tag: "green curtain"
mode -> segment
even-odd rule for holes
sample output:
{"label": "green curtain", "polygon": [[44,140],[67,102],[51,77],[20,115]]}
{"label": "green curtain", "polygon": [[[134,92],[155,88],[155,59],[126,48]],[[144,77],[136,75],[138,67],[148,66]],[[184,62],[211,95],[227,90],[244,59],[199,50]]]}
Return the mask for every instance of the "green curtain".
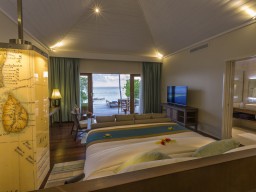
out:
{"label": "green curtain", "polygon": [[48,67],[49,87],[49,97],[51,97],[52,91],[54,88],[58,88],[60,91],[62,97],[61,102],[62,121],[72,121],[70,112],[73,108],[75,105],[80,106],[80,81],[79,83],[80,75],[80,70],[79,59],[73,58],[50,57],[49,68]]}
{"label": "green curtain", "polygon": [[142,75],[143,73],[142,80],[142,90],[143,90],[142,94],[143,108],[143,112],[146,113],[157,113],[161,112],[161,73],[162,63],[143,62],[142,69]]}

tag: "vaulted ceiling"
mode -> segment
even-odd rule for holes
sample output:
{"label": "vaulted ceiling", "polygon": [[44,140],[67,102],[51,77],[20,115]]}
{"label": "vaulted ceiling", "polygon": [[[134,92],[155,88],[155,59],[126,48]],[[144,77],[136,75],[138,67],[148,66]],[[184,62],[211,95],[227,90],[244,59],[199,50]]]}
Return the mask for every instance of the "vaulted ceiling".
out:
{"label": "vaulted ceiling", "polygon": [[[50,48],[58,42],[64,43],[61,47],[55,47],[56,51],[105,54],[124,55],[129,55],[147,57],[155,57],[157,51],[165,55],[173,53],[202,41],[236,28],[245,24],[252,20],[252,17],[256,15],[256,0],[142,0],[23,0],[23,8],[24,30],[30,34],[47,47]],[[1,0],[0,5],[0,10],[13,20],[17,21],[17,9],[16,0]],[[100,14],[94,14],[94,7],[98,7],[101,11]]]}

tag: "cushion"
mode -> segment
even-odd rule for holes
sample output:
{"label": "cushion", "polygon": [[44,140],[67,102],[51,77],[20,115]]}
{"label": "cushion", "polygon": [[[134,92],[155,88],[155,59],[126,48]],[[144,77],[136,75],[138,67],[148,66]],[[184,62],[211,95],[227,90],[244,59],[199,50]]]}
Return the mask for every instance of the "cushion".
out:
{"label": "cushion", "polygon": [[145,169],[149,168],[154,167],[170,164],[186,161],[197,159],[196,157],[183,157],[179,158],[167,159],[162,160],[154,161],[145,162],[129,166],[119,172],[119,173],[123,173]]}
{"label": "cushion", "polygon": [[256,148],[256,145],[249,145],[241,147],[240,147],[230,150],[224,153],[228,153],[240,151],[250,149]]}
{"label": "cushion", "polygon": [[158,118],[156,119],[149,119],[135,120],[135,124],[140,124],[155,123],[170,122],[171,122],[171,119],[167,118]]}
{"label": "cushion", "polygon": [[131,125],[135,123],[134,122],[133,120],[131,121],[123,121],[115,122],[115,126],[127,125]]}
{"label": "cushion", "polygon": [[217,141],[210,143],[201,147],[194,152],[192,156],[195,157],[205,157],[209,156],[218,155],[235,148],[239,147],[240,143],[237,141],[233,139],[224,139],[226,140]]}
{"label": "cushion", "polygon": [[115,172],[119,172],[128,167],[129,166],[137,164],[144,162],[154,161],[157,160],[169,159],[171,158],[167,155],[163,153],[156,151],[148,151],[150,152],[146,152],[138,154],[129,159],[123,163],[118,167],[116,168]]}
{"label": "cushion", "polygon": [[116,122],[107,122],[103,123],[94,123],[91,125],[91,129],[100,128],[109,127],[116,126]]}
{"label": "cushion", "polygon": [[97,123],[113,122],[115,121],[115,116],[96,116],[96,119]]}
{"label": "cushion", "polygon": [[242,134],[238,134],[234,136],[234,139],[238,141],[243,145],[251,145],[256,144],[256,135],[252,133],[240,133]]}
{"label": "cushion", "polygon": [[151,115],[152,119],[163,118],[167,117],[166,113],[152,113]]}
{"label": "cushion", "polygon": [[135,115],[134,116],[135,121],[136,120],[140,120],[149,119],[151,118],[151,114],[139,114],[141,115],[137,114]]}
{"label": "cushion", "polygon": [[88,121],[86,120],[81,120],[83,121],[79,121],[80,127],[83,128],[87,128]]}
{"label": "cushion", "polygon": [[116,121],[133,121],[134,119],[134,115],[133,114],[131,115],[115,115],[116,117]]}

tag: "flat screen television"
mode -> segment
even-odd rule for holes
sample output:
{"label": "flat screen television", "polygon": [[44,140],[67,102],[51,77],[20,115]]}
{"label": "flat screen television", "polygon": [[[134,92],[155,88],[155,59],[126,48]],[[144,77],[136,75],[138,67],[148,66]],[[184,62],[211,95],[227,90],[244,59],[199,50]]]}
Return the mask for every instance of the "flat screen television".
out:
{"label": "flat screen television", "polygon": [[167,103],[181,105],[186,106],[187,104],[187,97],[188,87],[186,86],[168,86],[167,89]]}

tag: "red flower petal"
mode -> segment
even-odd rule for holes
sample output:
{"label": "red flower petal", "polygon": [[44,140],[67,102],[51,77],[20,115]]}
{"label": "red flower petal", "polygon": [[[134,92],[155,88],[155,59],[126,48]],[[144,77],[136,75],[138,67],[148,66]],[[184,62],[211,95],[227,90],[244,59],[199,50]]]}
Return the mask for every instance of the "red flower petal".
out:
{"label": "red flower petal", "polygon": [[165,141],[161,141],[161,144],[164,145],[166,144]]}

